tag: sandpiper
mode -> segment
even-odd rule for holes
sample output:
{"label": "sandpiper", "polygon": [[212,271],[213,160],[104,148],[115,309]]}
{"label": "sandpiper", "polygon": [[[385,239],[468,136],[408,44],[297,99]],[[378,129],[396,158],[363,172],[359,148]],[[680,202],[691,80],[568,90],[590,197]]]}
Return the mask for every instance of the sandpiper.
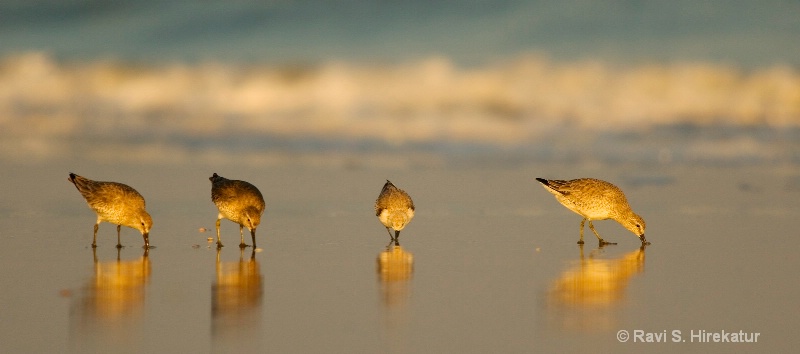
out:
{"label": "sandpiper", "polygon": [[[382,224],[386,227],[387,231],[392,239],[396,241],[399,237],[400,232],[411,220],[414,216],[415,208],[413,201],[406,192],[396,187],[388,180],[387,180],[374,206],[376,214]],[[393,236],[390,230],[390,228],[396,230]]]}
{"label": "sandpiper", "polygon": [[73,183],[89,205],[97,214],[97,220],[94,226],[94,233],[92,247],[96,247],[96,237],[100,222],[105,221],[117,225],[118,243],[116,248],[121,248],[120,237],[121,226],[126,226],[140,231],[144,240],[144,248],[149,249],[149,232],[152,226],[152,219],[145,209],[145,201],[141,194],[131,187],[122,183],[112,182],[94,181],[70,172],[68,180]]}
{"label": "sandpiper", "polygon": [[208,179],[212,182],[211,196],[212,200],[217,207],[219,211],[218,217],[216,222],[217,240],[217,248],[223,247],[220,238],[220,222],[223,217],[240,225],[240,249],[249,246],[244,243],[243,229],[246,225],[250,231],[254,250],[256,247],[256,228],[260,225],[260,220],[265,208],[265,203],[262,195],[258,189],[253,185],[245,181],[237,180],[229,180],[215,173]]}
{"label": "sandpiper", "polygon": [[606,242],[597,232],[592,224],[593,220],[613,219],[639,237],[643,245],[649,244],[645,237],[645,223],[643,219],[632,211],[623,192],[616,186],[608,182],[591,178],[583,178],[566,181],[562,180],[549,180],[541,178],[536,178],[548,192],[554,195],[562,205],[583,217],[580,227],[580,239],[577,244],[583,244],[583,231],[584,223],[588,220],[589,227],[597,237],[601,246],[614,243]]}

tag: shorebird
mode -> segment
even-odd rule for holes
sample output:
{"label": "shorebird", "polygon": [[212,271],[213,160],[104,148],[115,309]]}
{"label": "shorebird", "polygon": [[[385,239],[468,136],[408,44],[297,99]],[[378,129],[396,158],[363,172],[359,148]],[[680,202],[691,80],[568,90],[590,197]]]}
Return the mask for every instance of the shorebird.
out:
{"label": "shorebird", "polygon": [[548,192],[552,193],[562,205],[583,217],[580,226],[580,239],[577,244],[583,244],[583,233],[584,223],[588,220],[589,227],[599,240],[600,245],[613,244],[604,240],[597,232],[592,224],[592,220],[600,220],[613,219],[619,223],[628,230],[638,236],[643,245],[649,244],[645,237],[645,223],[643,219],[632,211],[623,192],[616,186],[608,182],[591,178],[583,178],[566,181],[562,180],[549,180],[541,178],[536,178]]}
{"label": "shorebird", "polygon": [[209,179],[212,183],[211,196],[212,200],[217,207],[219,211],[218,217],[216,222],[217,240],[217,248],[223,247],[220,238],[220,222],[223,217],[240,225],[240,249],[249,246],[244,243],[243,230],[245,226],[250,230],[254,250],[256,247],[256,228],[260,225],[260,220],[265,208],[265,203],[262,195],[258,189],[253,185],[245,181],[237,180],[229,180],[214,173]]}
{"label": "shorebird", "polygon": [[[391,238],[396,241],[399,237],[400,232],[411,220],[414,216],[415,208],[412,200],[406,192],[396,187],[388,180],[387,180],[374,206],[376,214],[380,221],[386,228]],[[396,230],[393,236],[390,230],[390,228]]]}
{"label": "shorebird", "polygon": [[121,226],[126,226],[140,231],[144,240],[144,248],[149,249],[149,232],[152,226],[152,219],[145,209],[145,201],[141,194],[131,187],[122,183],[112,182],[94,181],[70,172],[68,180],[74,185],[84,198],[89,206],[97,215],[97,220],[94,226],[94,231],[92,247],[96,247],[96,237],[100,222],[105,221],[117,225],[118,243],[116,248],[121,248],[120,237]]}

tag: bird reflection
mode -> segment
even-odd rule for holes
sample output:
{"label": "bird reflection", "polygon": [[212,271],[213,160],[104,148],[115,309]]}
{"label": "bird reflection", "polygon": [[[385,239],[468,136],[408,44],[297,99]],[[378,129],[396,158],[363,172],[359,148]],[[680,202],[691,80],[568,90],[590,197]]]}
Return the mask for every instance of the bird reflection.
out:
{"label": "bird reflection", "polygon": [[398,241],[395,239],[387,245],[386,249],[377,255],[377,270],[379,290],[382,307],[381,314],[385,339],[388,347],[388,352],[407,352],[405,348],[409,318],[408,301],[410,297],[410,281],[412,277],[414,259],[412,254],[401,247]]}
{"label": "bird reflection", "polygon": [[[86,352],[121,345],[141,342],[142,329],[141,322],[145,301],[145,287],[149,280],[151,272],[151,267],[148,255],[149,250],[145,249],[142,257],[132,260],[121,260],[120,255],[121,250],[117,249],[117,258],[111,261],[98,261],[97,252],[93,247],[94,274],[84,289],[83,295],[77,298],[71,307],[70,318],[73,329],[72,343],[75,351]],[[137,348],[134,345],[127,348]]]}
{"label": "bird reflection", "polygon": [[232,343],[240,339],[249,339],[258,327],[257,325],[260,319],[263,289],[263,278],[260,272],[260,266],[255,257],[255,249],[252,250],[249,258],[244,257],[244,249],[241,247],[239,261],[224,262],[220,261],[220,249],[217,250],[216,267],[216,278],[212,286],[212,333],[217,340],[221,337],[234,339]]}
{"label": "bird reflection", "polygon": [[597,258],[602,251],[602,247],[591,251],[588,258],[584,256],[583,245],[580,245],[580,260],[573,266],[568,269],[551,285],[548,296],[548,305],[552,315],[551,320],[556,322],[563,329],[583,331],[602,331],[616,328],[617,317],[618,313],[616,306],[624,301],[626,288],[631,277],[643,271],[645,258],[645,245],[616,259],[603,259]]}
{"label": "bird reflection", "polygon": [[399,242],[395,239],[377,256],[377,271],[381,287],[381,293],[384,305],[389,307],[396,306],[403,306],[409,297],[409,281],[411,278],[413,270],[413,256],[410,252],[406,251],[400,246]]}

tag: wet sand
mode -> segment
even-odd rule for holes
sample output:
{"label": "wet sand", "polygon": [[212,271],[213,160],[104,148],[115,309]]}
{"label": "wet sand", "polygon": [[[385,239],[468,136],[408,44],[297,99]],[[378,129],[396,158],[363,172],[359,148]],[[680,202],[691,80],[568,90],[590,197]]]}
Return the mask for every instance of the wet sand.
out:
{"label": "wet sand", "polygon": [[[800,295],[795,272],[800,263],[794,252],[800,244],[795,225],[800,213],[800,168],[793,166],[560,165],[531,163],[524,165],[435,164],[403,167],[276,165],[154,165],[127,166],[70,161],[54,163],[6,163],[0,205],[0,263],[5,271],[0,280],[0,341],[7,352],[245,352],[342,353],[346,352],[451,353],[587,351],[600,352],[788,352],[800,321],[792,312]],[[613,221],[594,222],[599,232],[615,245],[598,248],[591,232],[583,249],[576,244],[580,218],[562,207],[533,178],[567,178],[587,176],[613,181],[625,191],[634,210],[645,218],[650,246],[641,250],[638,239]],[[129,184],[145,196],[154,224],[150,237],[153,248],[145,255],[138,231],[123,228],[121,252],[116,250],[114,225],[101,224],[95,253],[90,247],[94,215],[67,179],[68,172]],[[241,252],[235,245],[239,227],[223,220],[222,237],[229,244],[218,253],[211,241],[217,212],[210,198],[209,176],[213,173],[253,182],[262,192],[268,205],[258,233],[259,250]],[[403,231],[394,258],[377,261],[389,245],[389,236],[374,214],[372,205],[387,178],[408,192],[418,208],[414,219]],[[691,331],[722,332],[760,332],[758,343],[697,343]],[[636,329],[665,337],[666,343],[633,343]],[[616,338],[619,330],[628,330],[632,338],[623,344]],[[686,342],[673,343],[675,329]]]}

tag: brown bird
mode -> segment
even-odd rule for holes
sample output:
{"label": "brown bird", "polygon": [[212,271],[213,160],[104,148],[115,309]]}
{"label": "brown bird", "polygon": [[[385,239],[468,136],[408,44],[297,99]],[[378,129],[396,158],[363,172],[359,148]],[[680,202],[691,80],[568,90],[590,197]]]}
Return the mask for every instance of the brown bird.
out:
{"label": "brown bird", "polygon": [[69,179],[85,199],[90,208],[96,212],[97,220],[94,226],[94,233],[92,247],[96,247],[96,237],[100,222],[105,221],[117,225],[118,243],[116,248],[121,248],[120,238],[121,226],[126,226],[140,231],[144,240],[144,248],[149,249],[149,232],[152,226],[152,219],[145,209],[145,200],[136,190],[125,184],[114,182],[93,181],[70,172]]}
{"label": "brown bird", "polygon": [[[380,221],[386,228],[393,240],[397,240],[401,231],[411,220],[414,216],[415,208],[413,201],[406,192],[396,187],[388,180],[387,180],[374,206],[376,214]],[[393,236],[389,228],[396,230]]]}
{"label": "brown bird", "polygon": [[584,224],[588,219],[589,227],[598,239],[601,246],[607,244],[614,244],[603,240],[594,228],[592,221],[597,220],[613,219],[637,236],[643,244],[649,244],[645,237],[645,223],[643,219],[632,211],[623,192],[616,186],[608,182],[591,178],[583,178],[566,181],[562,180],[549,180],[541,178],[536,178],[548,192],[554,195],[562,205],[583,217],[580,227],[580,239],[577,244],[583,244],[583,230]]}
{"label": "brown bird", "polygon": [[265,203],[262,195],[258,189],[253,185],[247,182],[239,180],[229,180],[214,173],[209,179],[212,183],[211,196],[212,200],[219,210],[218,218],[216,222],[217,240],[217,244],[218,248],[223,246],[220,239],[220,222],[223,217],[234,222],[239,224],[241,237],[240,248],[244,248],[248,246],[244,243],[243,232],[245,225],[250,231],[254,248],[256,248],[256,230],[260,223],[261,217],[265,209]]}

